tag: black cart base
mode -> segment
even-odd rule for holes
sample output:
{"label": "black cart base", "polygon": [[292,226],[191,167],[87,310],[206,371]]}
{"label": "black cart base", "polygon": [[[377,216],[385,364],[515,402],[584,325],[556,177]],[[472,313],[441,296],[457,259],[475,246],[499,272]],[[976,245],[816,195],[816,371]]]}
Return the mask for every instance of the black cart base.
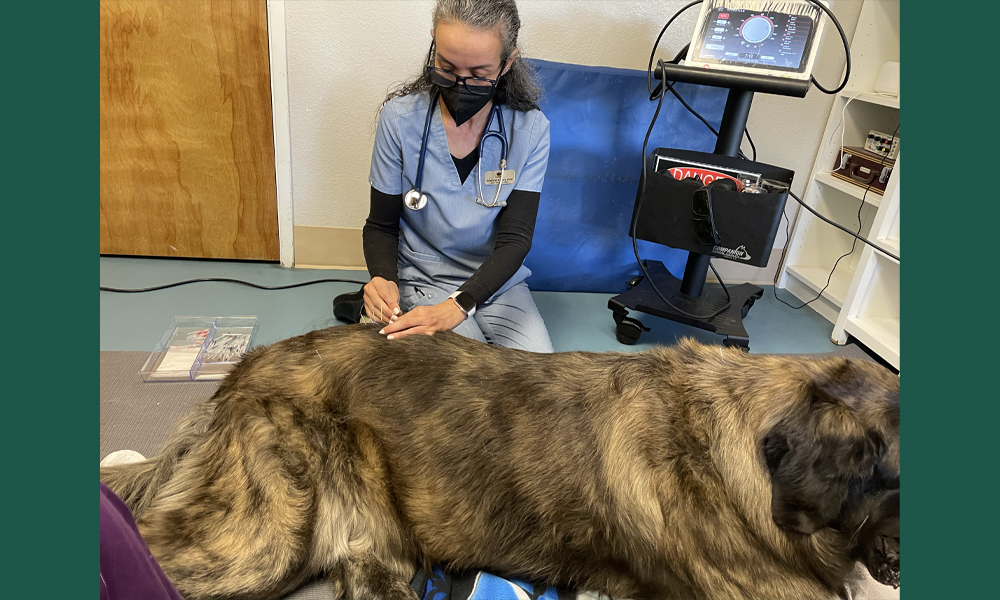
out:
{"label": "black cart base", "polygon": [[[616,326],[616,337],[622,344],[635,344],[642,332],[650,330],[639,321],[629,317],[629,310],[634,310],[702,329],[725,336],[724,345],[749,350],[749,338],[742,321],[756,300],[763,296],[763,288],[747,283],[727,287],[731,300],[730,308],[709,320],[697,320],[680,314],[663,302],[645,277],[638,281],[629,291],[609,299],[608,307],[612,310]],[[684,311],[696,315],[709,315],[725,305],[726,296],[720,284],[706,284],[701,295],[693,297],[680,291],[682,281],[671,274],[660,261],[645,261],[646,270],[660,292],[673,304]]]}
{"label": "black cart base", "polygon": [[[754,93],[758,92],[804,98],[810,85],[809,80],[796,80],[715,70],[670,64],[660,60],[654,74],[657,80],[689,83],[730,89],[720,125],[714,155],[731,159],[738,156]],[[616,323],[616,337],[622,344],[634,344],[646,329],[640,321],[627,316],[632,309],[726,336],[723,344],[749,350],[749,338],[742,321],[755,301],[763,296],[763,289],[748,283],[727,287],[731,298],[730,308],[711,319],[693,319],[680,314],[662,301],[648,281],[638,278],[629,282],[631,290],[608,300]],[[656,227],[646,237],[635,230],[638,222],[644,226],[649,225],[638,213],[639,194],[630,234],[640,239],[688,250],[689,254],[683,281],[673,277],[661,262],[645,261],[646,271],[664,297],[683,311],[696,315],[709,315],[725,305],[726,296],[720,284],[705,284],[710,258],[701,247],[676,246],[676,239],[657,240]],[[774,206],[774,216],[761,252],[754,252],[758,257],[767,257],[772,247],[780,213],[785,205],[782,197],[780,206]],[[791,184],[793,172],[781,169],[784,173],[769,173],[770,177]],[[778,168],[747,161],[735,164],[763,166],[773,170]],[[689,209],[685,208],[686,229],[691,231]],[[652,221],[661,226],[671,220],[653,217]],[[692,201],[688,196],[685,207]],[[766,266],[766,260],[757,266]]]}

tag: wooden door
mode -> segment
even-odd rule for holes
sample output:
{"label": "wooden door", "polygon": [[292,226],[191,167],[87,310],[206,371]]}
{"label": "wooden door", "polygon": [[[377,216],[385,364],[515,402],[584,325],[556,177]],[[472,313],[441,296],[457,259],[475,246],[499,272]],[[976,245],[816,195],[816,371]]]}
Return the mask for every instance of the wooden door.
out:
{"label": "wooden door", "polygon": [[102,254],[268,260],[279,259],[277,208],[265,0],[238,1],[218,0],[137,0],[100,2],[100,176],[100,233]]}

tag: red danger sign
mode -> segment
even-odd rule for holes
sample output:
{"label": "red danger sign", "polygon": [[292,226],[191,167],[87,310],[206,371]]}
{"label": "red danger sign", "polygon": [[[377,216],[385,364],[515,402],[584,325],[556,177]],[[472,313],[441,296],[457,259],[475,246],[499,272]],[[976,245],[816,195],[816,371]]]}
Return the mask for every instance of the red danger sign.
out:
{"label": "red danger sign", "polygon": [[738,192],[743,190],[743,183],[739,180],[726,174],[711,170],[692,167],[671,167],[668,170],[673,177],[678,180],[682,180],[689,177],[698,177],[705,186],[718,179],[728,179],[736,182]]}

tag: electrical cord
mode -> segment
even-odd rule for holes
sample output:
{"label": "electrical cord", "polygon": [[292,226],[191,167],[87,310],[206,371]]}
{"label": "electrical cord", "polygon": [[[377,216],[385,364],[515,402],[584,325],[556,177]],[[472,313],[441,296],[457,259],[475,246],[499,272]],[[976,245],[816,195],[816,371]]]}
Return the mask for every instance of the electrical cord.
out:
{"label": "electrical cord", "polygon": [[[660,40],[665,32],[677,17],[693,6],[701,4],[703,0],[696,0],[686,5],[677,11],[667,22],[661,30],[654,43],[648,64],[647,71],[647,86],[651,99],[654,93],[652,82],[652,71],[655,54]],[[673,64],[677,64],[681,56],[686,53],[690,44],[688,44],[682,50],[674,59]]]}
{"label": "electrical cord", "polygon": [[[829,274],[825,285],[814,298],[796,307],[781,299],[776,295],[778,273],[776,273],[772,290],[775,299],[795,310],[801,309],[819,299],[828,288],[832,280],[833,275],[842,259],[853,254],[856,248],[856,244],[860,240],[899,261],[899,257],[889,252],[861,237],[860,233],[863,228],[863,224],[861,215],[867,195],[873,185],[869,183],[862,197],[857,216],[859,224],[857,233],[853,233],[833,223],[820,215],[807,206],[796,196],[791,194],[798,202],[822,219],[846,231],[855,238],[852,242],[851,249],[836,260]],[[782,254],[780,265],[784,264],[788,241],[790,239],[787,216],[782,211],[782,216],[786,222],[786,246]],[[890,148],[894,141],[899,128],[898,123],[890,138]],[[888,154],[882,156],[879,167],[883,166]]]}
{"label": "electrical cord", "polygon": [[[652,88],[651,77],[652,79],[652,61],[653,57],[651,54],[650,64],[647,70],[647,82],[650,95],[648,100],[652,101],[656,100],[662,96],[665,88],[671,92],[689,112],[699,119],[714,135],[718,136],[718,133],[712,125],[685,101],[674,88],[672,83],[662,78],[655,91]],[[667,64],[678,64],[686,55],[691,43],[688,43],[679,51],[671,61],[667,61]],[[692,5],[699,3],[704,0],[700,0],[683,8],[675,17]],[[664,61],[660,60],[657,65],[662,65]],[[659,34],[662,35],[666,28]]]}
{"label": "electrical cord", "polygon": [[846,110],[850,103],[862,94],[859,92],[849,97],[845,103],[842,109],[841,130],[841,149],[843,149],[846,144],[845,140],[846,132]]}
{"label": "electrical cord", "polygon": [[818,0],[808,0],[813,4],[825,12],[831,19],[837,28],[844,45],[846,58],[846,68],[843,80],[838,87],[832,90],[828,90],[818,83],[814,76],[810,75],[810,81],[820,91],[827,94],[837,94],[846,87],[850,76],[852,64],[850,48],[846,34],[839,21],[834,15],[831,10]]}
{"label": "electrical cord", "polygon": [[[836,27],[842,40],[845,49],[846,67],[843,79],[839,86],[831,90],[825,88],[816,80],[814,76],[810,75],[810,82],[820,91],[827,94],[837,94],[845,88],[849,80],[852,68],[852,62],[849,42],[842,26],[832,11],[818,0],[806,0],[816,6],[828,15]],[[665,32],[677,17],[690,8],[703,2],[703,0],[695,0],[678,10],[667,22],[661,30],[656,39],[649,59],[647,71],[647,87],[652,99],[653,92],[652,79],[652,68],[656,50],[661,39]],[[680,59],[675,57],[673,64],[677,64]],[[686,53],[690,43],[681,51]]]}
{"label": "electrical cord", "polygon": [[138,289],[123,289],[101,286],[100,291],[119,293],[140,293],[160,290],[193,283],[206,282],[225,282],[238,284],[265,290],[281,290],[294,288],[321,283],[331,282],[336,283],[350,283],[364,285],[369,282],[344,279],[322,279],[281,286],[265,286],[240,280],[225,278],[200,278],[198,279],[186,280],[154,287]]}
{"label": "electrical cord", "polygon": [[[655,92],[652,83],[653,63],[659,42],[666,30],[678,16],[691,7],[702,3],[704,0],[696,0],[683,7],[672,16],[661,30],[654,43],[647,68],[647,86],[650,102],[662,97],[665,89],[669,91],[675,96],[685,109],[700,120],[715,136],[719,135],[717,130],[701,115],[687,103],[684,99],[676,90],[671,83],[662,78]],[[682,48],[668,64],[678,64],[688,53],[690,42]],[[741,151],[740,158],[747,158]],[[662,67],[662,60],[657,63]]]}
{"label": "electrical cord", "polygon": [[899,256],[857,234],[834,222],[820,214],[806,204],[796,195],[789,190],[789,195],[793,197],[797,202],[810,212],[825,222],[845,232],[868,245],[874,249],[894,259],[899,262]]}
{"label": "electrical cord", "polygon": [[[853,240],[851,250],[839,257],[835,262],[830,272],[823,288],[819,291],[815,297],[807,301],[796,307],[778,297],[776,293],[776,280],[774,286],[772,286],[772,292],[776,300],[795,310],[801,309],[819,299],[828,288],[832,281],[832,277],[842,259],[853,254],[857,242],[857,234],[854,234],[856,239]],[[863,227],[861,218],[861,214],[864,204],[864,195],[860,206],[859,206],[857,218],[859,222],[858,235]],[[783,211],[782,215],[785,219],[787,224],[787,219]],[[786,226],[786,247],[788,231]],[[866,196],[868,190],[865,193]]]}
{"label": "electrical cord", "polygon": [[674,88],[672,82],[661,81],[657,89],[658,91],[653,93],[650,97],[650,101],[656,100],[664,95],[664,88],[672,93],[688,111],[700,120],[714,135],[718,136],[718,131],[701,115],[686,102]]}
{"label": "electrical cord", "polygon": [[[656,91],[650,93],[650,101],[656,100],[662,97],[665,89],[671,92],[688,111],[697,118],[718,138],[719,133],[705,118],[686,102],[684,98],[679,94],[673,86],[674,83],[661,80]],[[667,64],[677,64],[686,54],[690,44],[683,47],[673,59]],[[750,159],[740,150],[738,154],[739,157],[747,160],[756,160],[756,150],[750,137],[747,129],[745,127],[745,132],[749,140],[754,153],[754,158]],[[663,62],[662,60],[657,63],[662,66]]]}
{"label": "electrical cord", "polygon": [[731,297],[725,284],[709,258],[709,266],[721,285],[726,297],[726,303],[719,309],[709,315],[696,315],[683,310],[671,303],[657,287],[647,271],[644,261],[640,257],[637,246],[636,226],[646,188],[647,174],[646,152],[650,135],[661,109],[664,95],[661,90],[659,96],[657,106],[643,142],[641,159],[642,163],[640,190],[631,224],[631,238],[633,250],[637,261],[645,277],[658,297],[667,305],[678,313],[686,317],[697,320],[709,320],[728,310],[732,303]]}

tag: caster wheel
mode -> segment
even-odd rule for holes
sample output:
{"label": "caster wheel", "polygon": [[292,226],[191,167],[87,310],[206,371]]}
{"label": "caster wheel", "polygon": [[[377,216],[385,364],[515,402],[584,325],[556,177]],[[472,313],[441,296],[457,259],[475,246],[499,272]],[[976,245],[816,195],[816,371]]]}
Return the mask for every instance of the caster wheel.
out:
{"label": "caster wheel", "polygon": [[741,310],[741,318],[746,318],[751,308],[754,304],[755,300],[751,298],[751,299],[747,300],[743,306]]}
{"label": "caster wheel", "polygon": [[626,317],[616,326],[616,337],[619,342],[626,345],[631,345],[637,342],[644,330],[649,331],[641,323],[633,319]]}
{"label": "caster wheel", "polygon": [[749,353],[749,347],[748,340],[744,339],[733,340],[727,337],[727,338],[723,340],[723,346],[730,348],[737,348],[741,350],[746,353]]}

